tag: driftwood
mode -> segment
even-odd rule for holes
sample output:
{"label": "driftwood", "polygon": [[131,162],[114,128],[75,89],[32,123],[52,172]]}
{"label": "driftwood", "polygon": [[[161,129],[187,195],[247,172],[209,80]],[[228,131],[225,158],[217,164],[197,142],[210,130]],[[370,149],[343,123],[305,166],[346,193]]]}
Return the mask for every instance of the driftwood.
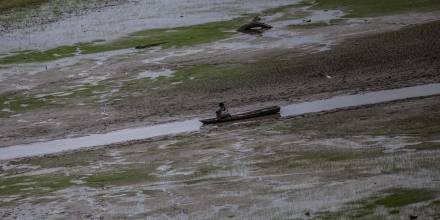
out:
{"label": "driftwood", "polygon": [[226,122],[231,121],[242,120],[252,118],[265,116],[269,115],[278,114],[280,110],[280,106],[273,106],[265,108],[248,112],[241,113],[233,115],[231,115],[231,117],[223,119],[212,118],[200,120],[203,124],[210,124]]}

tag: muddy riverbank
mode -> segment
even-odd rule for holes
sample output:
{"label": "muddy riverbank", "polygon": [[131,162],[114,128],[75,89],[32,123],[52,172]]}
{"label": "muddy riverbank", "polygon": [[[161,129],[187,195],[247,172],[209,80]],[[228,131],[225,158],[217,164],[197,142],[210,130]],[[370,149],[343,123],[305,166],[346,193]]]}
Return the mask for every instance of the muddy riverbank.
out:
{"label": "muddy riverbank", "polygon": [[[198,132],[206,127],[202,127],[206,123],[199,119],[194,119],[178,122],[165,123],[156,125],[119,130],[103,134],[90,134],[86,136],[75,138],[70,138],[5,147],[0,149],[0,160],[17,160],[17,159],[67,153],[71,151],[92,150],[110,145],[115,146],[122,144],[133,143],[148,139],[159,139],[167,136],[186,135],[190,135],[194,132]],[[278,107],[278,113],[267,117],[284,119],[288,118],[309,116],[315,114],[340,111],[343,110],[358,108],[390,102],[398,102],[404,100],[440,95],[440,83],[437,83],[403,88],[379,91],[353,95],[343,95],[321,100],[307,102]]]}
{"label": "muddy riverbank", "polygon": [[[42,104],[54,102],[54,107],[45,107],[22,113],[14,117],[3,118],[0,128],[2,146],[34,142],[40,139],[55,139],[69,135],[70,137],[92,133],[98,133],[130,127],[186,118],[191,118],[210,115],[217,102],[226,101],[233,111],[244,110],[264,105],[297,102],[343,94],[394,88],[428,83],[439,82],[440,48],[437,38],[440,29],[438,21],[428,24],[411,26],[398,31],[372,35],[350,39],[328,51],[310,53],[296,49],[273,49],[244,52],[238,56],[226,53],[221,56],[209,56],[199,60],[197,53],[158,64],[149,64],[153,67],[178,69],[171,77],[161,77],[155,80],[150,79],[130,81],[130,75],[119,74],[98,84],[93,84],[52,95],[48,94]],[[110,71],[121,59],[123,64],[117,64],[119,71],[134,73],[145,67],[133,65],[120,57],[107,67]],[[61,80],[49,82],[36,87],[33,91],[43,91],[47,88],[63,87],[69,87],[70,81]],[[27,102],[34,102],[42,99],[31,99]]]}
{"label": "muddy riverbank", "polygon": [[425,219],[435,219],[439,217],[438,196],[439,126],[439,96],[388,103],[355,109],[284,120],[270,118],[212,126],[192,135],[134,142],[130,144],[18,161],[3,163],[0,179],[0,215],[6,219],[23,218],[54,219],[80,216],[85,219],[146,218],[210,219],[247,218],[259,219],[296,217],[304,219],[376,218],[405,219],[410,215]]}
{"label": "muddy riverbank", "polygon": [[[440,3],[436,0],[389,0],[378,5],[376,0],[350,1],[224,0],[192,1],[108,0],[104,1],[88,0],[63,1],[59,0],[0,1],[0,8],[19,7],[17,13],[0,11],[0,151],[0,219],[263,219],[423,219],[440,219],[440,99],[438,86],[440,82]],[[232,113],[273,105],[282,105],[281,115],[205,126],[196,119],[212,116],[219,102],[226,102]],[[257,14],[273,28],[259,35],[239,34],[235,30]]]}

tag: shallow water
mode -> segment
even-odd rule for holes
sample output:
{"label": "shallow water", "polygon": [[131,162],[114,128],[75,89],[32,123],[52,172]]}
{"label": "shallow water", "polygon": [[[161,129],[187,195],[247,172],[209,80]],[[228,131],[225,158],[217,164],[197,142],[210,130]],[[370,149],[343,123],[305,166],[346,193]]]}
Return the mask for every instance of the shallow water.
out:
{"label": "shallow water", "polygon": [[150,126],[145,127],[133,128],[110,132],[105,134],[94,134],[82,137],[74,138],[70,138],[44,142],[40,142],[29,144],[25,144],[2,148],[0,150],[0,160],[4,160],[25,157],[48,154],[71,150],[117,143],[121,143],[127,141],[145,139],[160,136],[169,135],[187,132],[191,132],[199,130],[202,124],[199,120],[195,119],[180,122],[176,122]]}
{"label": "shallow water", "polygon": [[440,94],[440,83],[436,83],[434,84],[430,84],[419,86],[373,92],[363,94],[351,95],[338,96],[328,99],[321,100],[301,103],[285,106],[281,108],[281,117],[288,117],[300,115],[308,113],[327,111],[342,108],[366,105],[409,98],[428,96],[438,94]]}
{"label": "shallow water", "polygon": [[[111,132],[104,134],[94,134],[83,137],[62,139],[58,140],[13,146],[0,148],[0,160],[6,160],[25,157],[48,154],[78,149],[124,142],[134,140],[138,140],[161,136],[197,131],[202,127],[202,123],[197,119],[136,128],[132,128]],[[281,108],[281,117],[290,117],[309,113],[327,111],[342,108],[372,104],[409,98],[420,97],[440,94],[440,83],[425,85],[367,93],[363,94],[338,96],[328,99],[289,105]]]}
{"label": "shallow water", "polygon": [[[239,35],[223,40],[218,41],[212,44],[211,49],[254,49],[277,48],[293,48],[301,46],[316,44],[325,45],[323,46],[315,46],[318,51],[328,50],[328,45],[334,43],[326,38],[326,33],[321,33],[309,35],[304,35],[303,33],[289,29],[288,25],[303,25],[321,22],[330,23],[331,20],[341,18],[344,14],[344,12],[340,10],[311,10],[310,7],[297,8],[297,13],[306,12],[311,13],[304,17],[293,19],[288,19],[277,21],[283,14],[279,13],[272,16],[268,16],[264,21],[272,25],[274,28],[269,31],[264,32],[262,35],[253,35],[245,34]],[[305,20],[310,20],[311,23],[305,22]]]}
{"label": "shallow water", "polygon": [[187,1],[165,0],[160,1],[152,0],[141,0],[137,1],[131,1],[127,3],[113,7],[110,7],[81,16],[76,16],[42,26],[17,30],[11,33],[0,34],[0,52],[5,53],[13,51],[32,49],[45,49],[63,45],[69,45],[80,42],[88,42],[99,39],[111,40],[123,36],[128,33],[143,30],[157,28],[171,28],[181,26],[185,26],[223,20],[228,20],[240,16],[245,13],[250,13],[297,2],[296,0],[275,0],[271,1],[261,0],[193,0]]}

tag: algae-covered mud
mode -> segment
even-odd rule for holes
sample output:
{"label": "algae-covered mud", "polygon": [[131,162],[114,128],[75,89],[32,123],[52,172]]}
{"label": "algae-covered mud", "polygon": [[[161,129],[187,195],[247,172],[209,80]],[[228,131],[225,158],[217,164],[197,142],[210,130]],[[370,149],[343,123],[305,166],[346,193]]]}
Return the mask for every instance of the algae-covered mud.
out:
{"label": "algae-covered mud", "polygon": [[[7,160],[46,155],[87,148],[91,148],[120,143],[158,137],[174,135],[199,131],[203,125],[199,119],[186,120],[188,121],[173,122],[150,126],[136,128],[132,128],[115,131],[104,134],[96,134],[75,138],[69,138],[57,140],[5,147],[0,149],[0,160]],[[398,101],[413,98],[418,98],[440,94],[440,83],[411,87],[373,92],[363,94],[339,96],[328,99],[282,106],[279,115],[284,118],[302,116],[307,114],[332,111],[394,101]]]}
{"label": "algae-covered mud", "polygon": [[[94,0],[0,0],[0,173],[0,219],[436,219],[440,218],[439,151],[440,133],[438,84],[440,80],[440,6],[437,0],[344,1],[340,0],[210,1]],[[283,106],[281,115],[202,127],[197,118],[212,117],[219,102],[225,102],[232,113],[273,105]],[[254,34],[239,33],[235,30],[256,16],[273,28]]]}
{"label": "algae-covered mud", "polygon": [[157,219],[268,219],[272,218],[325,219],[408,219],[410,215],[425,219],[437,219],[439,215],[439,174],[440,144],[439,122],[440,98],[432,97],[301,118],[280,120],[276,118],[269,118],[207,127],[192,135],[140,141],[121,146],[6,162],[2,162],[0,213],[6,219],[24,218],[47,219],[70,218],[101,219],[137,219],[150,218]]}

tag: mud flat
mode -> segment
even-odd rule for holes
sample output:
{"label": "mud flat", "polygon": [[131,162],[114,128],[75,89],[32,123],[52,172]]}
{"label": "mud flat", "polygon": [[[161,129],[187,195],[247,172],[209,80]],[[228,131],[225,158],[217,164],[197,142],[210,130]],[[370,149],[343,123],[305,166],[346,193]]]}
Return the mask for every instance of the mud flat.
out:
{"label": "mud flat", "polygon": [[[135,54],[112,58],[80,61],[81,65],[72,65],[42,72],[37,74],[28,73],[7,75],[1,83],[6,86],[15,85],[20,88],[32,87],[32,90],[21,89],[2,94],[0,99],[2,122],[0,126],[1,136],[1,146],[6,146],[36,142],[40,139],[50,140],[96,133],[103,133],[130,127],[208,116],[218,102],[226,101],[233,111],[242,111],[268,105],[282,105],[326,98],[342,94],[351,94],[439,82],[439,58],[440,48],[437,38],[440,29],[438,21],[425,24],[410,26],[397,31],[371,35],[349,39],[327,51],[308,53],[306,48],[250,50],[239,50],[240,55],[238,59],[234,51],[210,51],[203,47],[186,51],[182,49],[151,52],[171,57],[162,60],[143,55],[144,52],[129,52]],[[147,70],[158,73],[158,77],[141,77]],[[160,74],[165,70],[172,75]]]}
{"label": "mud flat", "polygon": [[310,117],[281,120],[270,118],[212,126],[196,134],[145,141],[107,148],[6,162],[2,162],[2,172],[0,178],[0,215],[6,219],[23,218],[52,219],[82,216],[87,219],[142,218],[175,218],[206,219],[249,218],[258,219],[295,217],[299,218],[332,219],[367,219],[376,218],[407,219],[410,215],[425,219],[438,219],[439,188],[440,135],[439,124],[440,97],[434,96],[424,98],[401,101],[324,114],[316,114]]}
{"label": "mud flat", "polygon": [[[151,126],[126,129],[103,134],[94,134],[82,137],[56,140],[45,142],[41,142],[23,145],[12,146],[0,148],[0,160],[8,160],[27,157],[31,157],[64,152],[86,148],[90,148],[151,138],[199,131],[203,124],[197,119],[192,120],[162,124]],[[281,116],[282,118],[299,116],[312,113],[316,113],[330,111],[335,111],[351,107],[358,107],[392,101],[436,95],[440,94],[440,84],[429,84],[425,85],[396,89],[373,92],[363,94],[339,96],[317,101],[294,104],[281,107]]]}
{"label": "mud flat", "polygon": [[[66,38],[48,39],[41,37],[45,33],[65,33],[59,24],[85,24],[90,27],[106,23],[110,12],[152,10],[147,8],[130,9],[150,1],[132,1],[96,10],[97,23],[88,22],[89,11],[81,17],[62,18],[46,23],[49,29],[31,30],[35,45],[27,44],[25,37],[6,47],[0,57],[0,150],[4,160],[0,161],[0,219],[288,219],[439,219],[440,207],[440,126],[440,99],[437,86],[440,81],[440,42],[439,1],[388,0],[379,8],[374,0],[366,0],[359,4],[348,1],[317,1],[312,2],[268,1],[249,1],[237,7],[238,1],[186,9],[182,19],[174,9],[163,14],[179,16],[170,20],[157,17],[162,28],[145,30],[140,27],[148,21],[141,13],[115,17],[121,27],[131,23],[130,30],[108,35],[114,40],[97,39],[96,31],[76,33]],[[226,102],[233,113],[271,105],[286,106],[282,114],[296,117],[282,119],[270,117],[204,127],[199,130],[200,123],[183,121],[211,116],[218,102]],[[232,30],[257,14],[275,27],[262,35],[240,35]],[[42,50],[12,51],[21,44]],[[14,38],[23,30],[11,28],[8,36]],[[177,130],[162,123],[181,121]],[[87,41],[63,45],[79,37]],[[207,4],[201,1],[185,1],[183,4]],[[186,135],[174,135],[174,132],[197,131]],[[16,159],[12,158],[50,153],[54,154]],[[107,24],[97,31],[109,34]],[[214,16],[196,20],[197,14]],[[251,7],[253,2],[258,2],[258,7]],[[50,40],[48,44],[40,45],[44,40]],[[14,154],[2,154],[12,149]]]}

